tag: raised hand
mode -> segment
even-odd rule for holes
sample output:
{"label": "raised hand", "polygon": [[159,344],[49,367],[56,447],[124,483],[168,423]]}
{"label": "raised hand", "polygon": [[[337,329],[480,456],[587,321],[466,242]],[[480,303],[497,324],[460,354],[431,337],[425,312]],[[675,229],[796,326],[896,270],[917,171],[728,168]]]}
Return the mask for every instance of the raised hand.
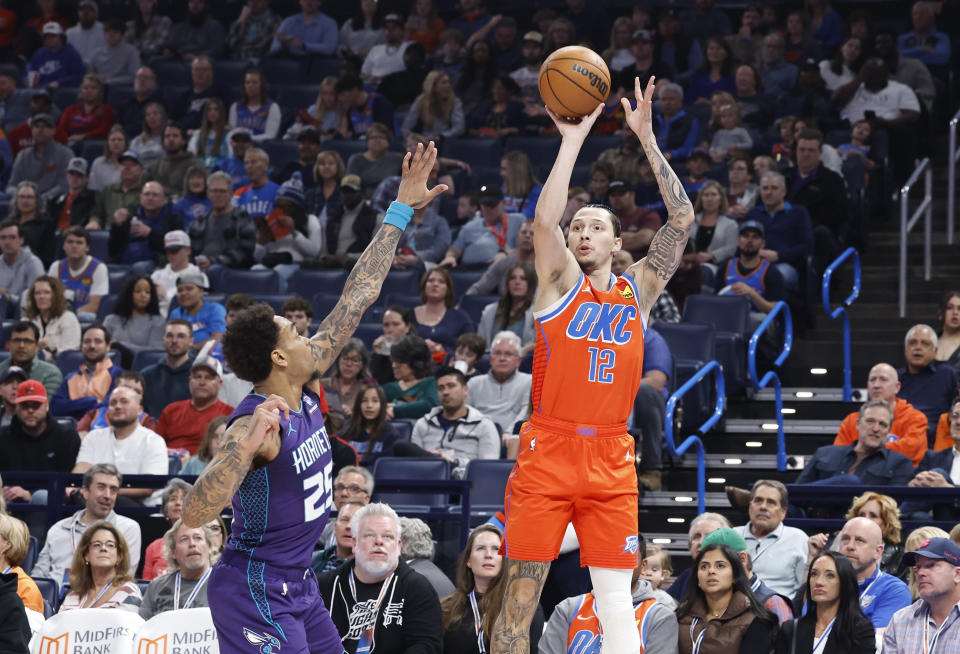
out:
{"label": "raised hand", "polygon": [[569,137],[578,139],[581,141],[585,140],[604,107],[603,103],[599,103],[592,113],[581,118],[575,122],[559,116],[548,107],[545,108],[546,112],[554,122],[560,135],[565,138]]}
{"label": "raised hand", "polygon": [[432,140],[425,149],[422,144],[418,144],[416,151],[405,155],[402,165],[401,183],[398,192],[397,201],[407,205],[416,210],[427,206],[437,196],[447,190],[447,185],[439,184],[429,190],[426,185],[437,158],[437,150]]}
{"label": "raised hand", "polygon": [[624,110],[626,123],[638,137],[642,143],[654,138],[652,120],[652,102],[655,91],[655,78],[651,77],[645,89],[641,89],[639,77],[635,77],[635,96],[637,107],[633,109],[629,98],[622,98],[621,103]]}

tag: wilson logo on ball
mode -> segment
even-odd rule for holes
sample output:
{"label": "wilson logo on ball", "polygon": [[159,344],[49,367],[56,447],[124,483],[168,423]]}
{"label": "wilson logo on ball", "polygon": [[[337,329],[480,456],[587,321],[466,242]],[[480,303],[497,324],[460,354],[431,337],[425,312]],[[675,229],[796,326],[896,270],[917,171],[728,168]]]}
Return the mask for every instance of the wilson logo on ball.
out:
{"label": "wilson logo on ball", "polygon": [[572,71],[581,75],[589,78],[590,85],[598,90],[601,95],[606,96],[608,92],[608,84],[596,74],[586,69],[579,64],[575,63],[572,66]]}

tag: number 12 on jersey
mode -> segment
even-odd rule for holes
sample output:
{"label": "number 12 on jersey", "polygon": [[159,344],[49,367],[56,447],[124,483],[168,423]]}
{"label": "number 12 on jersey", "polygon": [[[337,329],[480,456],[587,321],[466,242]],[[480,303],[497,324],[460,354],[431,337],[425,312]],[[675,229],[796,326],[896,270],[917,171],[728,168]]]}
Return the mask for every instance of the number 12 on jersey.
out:
{"label": "number 12 on jersey", "polygon": [[613,369],[615,365],[616,357],[616,352],[611,349],[603,349],[596,347],[590,347],[588,350],[590,358],[588,377],[588,381],[606,384],[612,384],[614,379]]}

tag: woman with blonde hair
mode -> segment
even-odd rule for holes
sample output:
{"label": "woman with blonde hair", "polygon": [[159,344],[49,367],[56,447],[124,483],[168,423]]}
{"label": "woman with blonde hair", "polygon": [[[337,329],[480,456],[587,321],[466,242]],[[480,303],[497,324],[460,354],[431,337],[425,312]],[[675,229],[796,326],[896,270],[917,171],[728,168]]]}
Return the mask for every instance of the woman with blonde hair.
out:
{"label": "woman with blonde hair", "polygon": [[516,150],[505,153],[501,161],[500,170],[503,181],[502,189],[504,196],[504,211],[508,213],[521,213],[527,218],[533,218],[538,199],[543,187],[535,176],[531,162],[527,155],[521,151]]}
{"label": "woman with blonde hair", "polygon": [[[907,537],[904,542],[903,553],[910,552],[918,550],[924,541],[934,538],[950,538],[950,534],[938,527],[932,526],[922,526],[912,531]],[[919,596],[915,574],[912,568],[905,569],[907,576],[907,581],[911,596],[915,601]]]}
{"label": "woman with blonde hair", "polygon": [[69,310],[64,287],[58,278],[42,274],[33,281],[26,294],[26,303],[24,309],[24,317],[38,327],[40,338],[38,343],[39,347],[55,358],[60,351],[80,348],[81,330],[77,316]]}
{"label": "woman with blonde hair", "polygon": [[30,576],[22,569],[21,565],[29,549],[30,535],[27,526],[23,521],[0,512],[0,574],[17,574],[17,593],[26,608],[42,613],[44,612],[44,600],[36,584]]}
{"label": "woman with blonde hair", "polygon": [[634,29],[632,19],[628,16],[619,16],[612,24],[610,38],[610,47],[603,51],[601,55],[608,65],[611,73],[618,73],[635,63],[635,57],[632,52],[632,45]]}
{"label": "woman with blonde hair", "polygon": [[326,76],[321,82],[315,103],[308,108],[299,110],[294,123],[284,135],[284,139],[291,140],[298,138],[299,134],[309,127],[315,128],[320,134],[322,138],[332,138],[342,122],[343,113],[338,103],[335,88],[337,77],[333,76]]}
{"label": "woman with blonde hair", "polygon": [[137,613],[142,597],[138,586],[129,573],[129,552],[127,544],[122,535],[112,523],[101,520],[90,525],[77,544],[69,574],[70,592],[66,595],[60,608],[60,612],[85,608],[117,608]]}
{"label": "woman with blonde hair", "polygon": [[455,137],[463,134],[465,127],[464,107],[460,99],[456,97],[450,78],[445,72],[436,70],[428,73],[423,83],[421,93],[412,104],[404,119],[400,133],[405,136],[412,132],[419,132],[430,140],[437,140],[442,137]]}
{"label": "woman with blonde hair", "polygon": [[194,133],[189,142],[187,149],[198,157],[206,168],[212,170],[218,166],[224,161],[233,157],[233,151],[227,136],[228,132],[227,115],[224,103],[220,98],[212,97],[207,99],[203,111],[203,116],[200,129]]}
{"label": "woman with blonde hair", "polygon": [[737,248],[738,232],[738,223],[727,215],[729,205],[726,193],[721,184],[714,180],[708,180],[700,189],[694,206],[695,220],[690,236],[690,241],[694,246],[697,262],[716,265],[734,256]]}

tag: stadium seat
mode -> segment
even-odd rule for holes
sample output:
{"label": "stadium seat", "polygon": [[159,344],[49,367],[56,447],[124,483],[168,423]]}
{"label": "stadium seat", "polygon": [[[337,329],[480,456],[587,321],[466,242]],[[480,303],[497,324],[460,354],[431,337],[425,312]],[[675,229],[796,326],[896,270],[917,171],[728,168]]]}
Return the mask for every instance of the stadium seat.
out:
{"label": "stadium seat", "polygon": [[423,303],[419,295],[395,294],[390,295],[384,296],[384,307],[396,304],[412,309]]}
{"label": "stadium seat", "polygon": [[294,140],[283,140],[275,139],[266,141],[260,143],[260,147],[268,154],[271,166],[274,170],[278,170],[282,168],[290,162],[298,159],[298,142]]}
{"label": "stadium seat", "polygon": [[472,513],[491,514],[503,510],[506,484],[515,463],[513,460],[491,459],[474,459],[469,462],[466,469],[465,479],[472,482],[470,498]]}
{"label": "stadium seat", "polygon": [[447,461],[438,458],[380,457],[375,461],[373,472],[375,483],[374,502],[386,502],[399,511],[410,510],[428,510],[435,507],[445,507],[449,505],[449,498],[447,493],[428,492],[411,490],[395,491],[383,491],[378,489],[378,480],[386,479],[397,480],[414,480],[437,481],[450,479],[450,467]]}
{"label": "stadium seat", "polygon": [[59,416],[54,418],[55,420],[61,428],[72,431],[76,431],[77,427],[77,421],[75,418],[68,416]]}
{"label": "stadium seat", "polygon": [[234,293],[263,294],[279,294],[279,275],[274,270],[242,270],[227,268],[223,272],[218,287],[218,291],[228,295]]}
{"label": "stadium seat", "polygon": [[[139,627],[133,640],[132,653],[143,654],[174,652],[220,652],[216,630],[213,624],[210,610],[207,606],[160,612]],[[277,651],[268,644],[264,647],[259,648],[252,642],[251,652]],[[189,646],[179,647],[173,643],[189,643]],[[167,650],[157,644],[161,642],[167,644]]]}
{"label": "stadium seat", "polygon": [[32,577],[37,586],[45,602],[55,611],[59,608],[58,595],[58,589],[57,582],[52,579],[44,577]]}
{"label": "stadium seat", "polygon": [[121,291],[130,274],[130,270],[108,270],[109,286],[110,294],[116,295]]}
{"label": "stadium seat", "polygon": [[330,313],[339,300],[341,296],[325,293],[318,293],[312,297],[311,302],[314,314],[314,319],[319,322]]}
{"label": "stadium seat", "polygon": [[[306,66],[304,62],[298,59],[265,57],[260,60],[259,67],[265,78],[273,87],[282,84],[292,85],[297,84],[302,84],[306,76]],[[280,98],[278,93],[277,100],[279,102]]]}
{"label": "stadium seat", "polygon": [[750,336],[750,301],[743,296],[729,295],[692,294],[686,297],[683,314],[683,323],[701,323],[711,325],[715,332],[717,360],[723,365],[727,394],[735,394],[741,392],[745,387],[747,381],[746,362],[746,344]]}
{"label": "stadium seat", "polygon": [[373,341],[384,333],[380,324],[360,323],[352,336],[359,339],[365,344],[368,349],[372,349]]}
{"label": "stadium seat", "polygon": [[531,162],[535,165],[539,163],[551,162],[555,161],[559,150],[560,142],[560,138],[533,137],[523,136],[513,136],[508,138],[504,147],[504,152],[516,151],[520,151],[527,155]]}
{"label": "stadium seat", "polygon": [[246,72],[251,66],[250,62],[245,60],[232,60],[218,59],[214,61],[214,78],[219,85],[225,88],[242,88]]}
{"label": "stadium seat", "polygon": [[160,349],[145,349],[137,351],[134,355],[131,369],[137,371],[141,371],[148,366],[161,361],[165,359],[166,354],[164,350]]}
{"label": "stadium seat", "polygon": [[140,589],[141,595],[145,595],[148,588],[151,582],[150,580],[141,579],[137,579],[136,582],[139,589]]}
{"label": "stadium seat", "polygon": [[168,475],[176,475],[180,470],[182,466],[182,461],[179,455],[175,453],[168,453]]}
{"label": "stadium seat", "polygon": [[57,357],[56,364],[59,369],[64,376],[77,370],[84,361],[84,354],[79,350],[65,350],[58,353]]}
{"label": "stadium seat", "polygon": [[419,284],[420,274],[418,270],[393,270],[388,273],[381,289],[380,297],[384,298],[389,295],[414,295],[419,293]]}
{"label": "stadium seat", "polygon": [[336,151],[340,154],[345,163],[347,163],[351,155],[366,151],[366,143],[362,140],[352,140],[332,139],[324,143],[324,148]]}
{"label": "stadium seat", "polygon": [[95,159],[103,154],[105,150],[106,142],[105,140],[95,139],[90,140],[84,140],[80,147],[80,156],[86,160],[91,165]]}
{"label": "stadium seat", "polygon": [[324,78],[331,76],[335,77],[339,77],[341,70],[342,59],[338,57],[328,57],[314,56],[311,59],[307,73],[307,80],[311,83],[318,84],[322,82]]}
{"label": "stadium seat", "polygon": [[579,160],[583,162],[595,162],[604,151],[613,148],[618,148],[622,142],[622,136],[618,135],[603,135],[599,136],[592,136],[584,141],[583,145],[580,152]]}
{"label": "stadium seat", "polygon": [[96,315],[97,321],[102,323],[107,316],[113,312],[117,302],[117,296],[113,294],[108,294],[101,298]]}
{"label": "stadium seat", "polygon": [[470,190],[474,192],[479,192],[482,187],[486,185],[498,187],[502,184],[499,165],[495,166],[483,166],[471,164],[472,169],[470,177]]}
{"label": "stadium seat", "polygon": [[503,152],[499,139],[450,138],[443,141],[441,147],[441,156],[465,161],[474,166],[486,166],[499,168]]}
{"label": "stadium seat", "polygon": [[332,270],[310,270],[302,269],[295,272],[288,282],[288,290],[291,294],[306,298],[312,298],[319,293],[339,295],[342,291],[348,274],[345,270],[340,269]]}
{"label": "stadium seat", "polygon": [[[82,608],[56,614],[45,621],[40,633],[41,639],[47,639],[47,646],[39,649],[46,654],[67,651],[66,643],[83,643],[81,651],[98,652],[110,652],[114,654],[133,654],[132,637],[145,622],[136,612],[122,610],[91,608]],[[65,645],[58,649],[60,641]]]}
{"label": "stadium seat", "polygon": [[109,235],[109,230],[104,229],[100,230],[88,230],[88,234],[90,238],[90,249],[89,254],[103,262],[108,262],[110,258],[108,249]]}
{"label": "stadium seat", "polygon": [[39,547],[37,538],[31,535],[29,539],[29,543],[27,551],[21,564],[21,567],[28,576],[33,568],[37,560],[39,553]]}
{"label": "stadium seat", "polygon": [[[667,343],[674,361],[674,373],[672,377],[671,391],[676,389],[708,362],[716,358],[716,348],[714,331],[711,325],[682,323],[675,324],[658,322],[653,327],[663,336]],[[686,395],[683,401],[684,417],[683,423],[686,428],[695,428],[711,413],[713,404],[712,391],[707,384],[700,384],[697,388]]]}
{"label": "stadium seat", "polygon": [[390,421],[389,422],[389,427],[395,430],[399,435],[399,440],[409,441],[411,440],[413,425],[413,420],[395,419]]}
{"label": "stadium seat", "polygon": [[468,314],[475,324],[479,324],[483,309],[489,304],[499,302],[499,296],[495,295],[488,295],[475,294],[471,295],[463,295],[458,307]]}
{"label": "stadium seat", "polygon": [[108,84],[106,87],[105,102],[113,107],[117,107],[133,97],[134,93],[134,89],[132,85],[128,84]]}
{"label": "stadium seat", "polygon": [[454,290],[455,296],[459,298],[463,297],[468,289],[482,277],[484,270],[463,270],[453,269],[449,271],[454,283]]}
{"label": "stadium seat", "polygon": [[190,69],[188,65],[181,61],[159,59],[151,62],[151,66],[156,74],[159,88],[178,87],[188,87],[192,85],[192,78]]}
{"label": "stadium seat", "polygon": [[61,109],[64,109],[71,105],[79,103],[79,87],[67,86],[61,86],[51,91],[51,98],[55,106]]}
{"label": "stadium seat", "polygon": [[286,295],[274,294],[254,294],[252,299],[256,302],[266,303],[271,306],[277,315],[282,315],[282,306],[290,297]]}

